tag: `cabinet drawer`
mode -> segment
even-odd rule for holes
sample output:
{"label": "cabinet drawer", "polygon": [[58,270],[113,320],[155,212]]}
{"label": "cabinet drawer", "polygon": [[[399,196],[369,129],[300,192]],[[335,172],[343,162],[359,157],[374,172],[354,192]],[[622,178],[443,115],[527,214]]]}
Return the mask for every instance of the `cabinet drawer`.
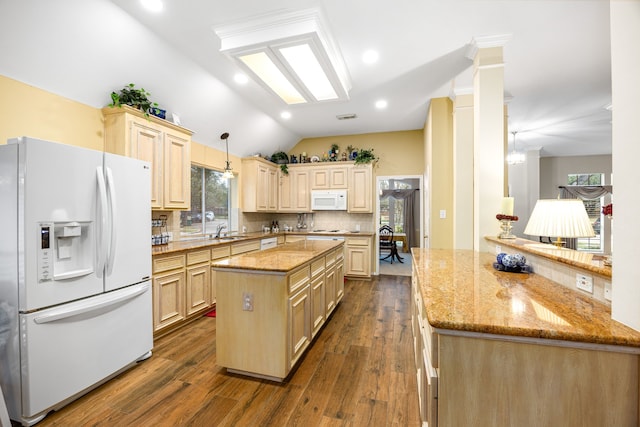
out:
{"label": "cabinet drawer", "polygon": [[368,238],[362,237],[364,238],[347,238],[346,240],[346,244],[350,246],[368,246],[369,244],[370,239]]}
{"label": "cabinet drawer", "polygon": [[344,251],[341,247],[340,249],[336,249],[335,254],[335,256],[336,262],[340,261],[344,259]]}
{"label": "cabinet drawer", "polygon": [[286,243],[301,241],[303,241],[307,238],[305,236],[295,235],[286,235],[286,239],[285,237]]}
{"label": "cabinet drawer", "polygon": [[229,257],[231,253],[231,249],[230,245],[226,245],[226,246],[219,247],[215,247],[211,249],[211,260],[217,260],[217,259]]}
{"label": "cabinet drawer", "polygon": [[200,263],[205,262],[209,262],[210,258],[210,252],[207,248],[207,250],[201,250],[189,252],[187,254],[187,265],[191,265]]}
{"label": "cabinet drawer", "polygon": [[289,293],[292,294],[298,289],[304,286],[310,282],[310,265],[307,265],[292,273],[289,277]]}
{"label": "cabinet drawer", "polygon": [[326,259],[323,258],[316,260],[311,263],[311,277],[314,278],[318,276],[323,273],[324,273],[325,267],[325,260]]}
{"label": "cabinet drawer", "polygon": [[326,266],[327,268],[335,264],[336,259],[336,255],[335,251],[331,251],[333,252],[329,252],[325,257],[326,262]]}
{"label": "cabinet drawer", "polygon": [[278,236],[277,237],[277,244],[280,245],[285,243],[285,237],[284,235],[280,235]]}
{"label": "cabinet drawer", "polygon": [[236,255],[252,251],[256,251],[260,249],[260,240],[254,240],[252,241],[242,242],[236,243],[231,245],[231,255]]}
{"label": "cabinet drawer", "polygon": [[168,256],[160,258],[153,258],[153,274],[171,270],[185,267],[185,254],[180,255]]}

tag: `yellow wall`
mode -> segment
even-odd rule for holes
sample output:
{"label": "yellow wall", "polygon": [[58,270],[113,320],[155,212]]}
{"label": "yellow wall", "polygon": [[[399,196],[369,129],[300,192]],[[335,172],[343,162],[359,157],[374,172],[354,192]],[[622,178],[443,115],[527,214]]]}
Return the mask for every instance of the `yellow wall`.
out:
{"label": "yellow wall", "polygon": [[367,149],[374,148],[374,153],[379,159],[374,169],[374,175],[379,176],[408,175],[422,175],[424,171],[424,156],[423,131],[421,129],[410,131],[387,132],[325,137],[303,139],[288,152],[297,156],[305,151],[308,156],[318,155],[320,157],[331,148],[331,144],[338,144],[342,153],[350,145],[356,148]]}
{"label": "yellow wall", "polygon": [[[454,216],[453,189],[453,107],[450,98],[431,99],[425,129],[426,156],[428,165],[427,192],[430,199],[429,206],[428,230],[430,248],[453,248],[453,220]],[[443,209],[446,213],[446,218],[440,218],[440,213]]]}
{"label": "yellow wall", "polygon": [[0,75],[0,131],[0,143],[6,143],[7,139],[22,136],[26,136],[99,150],[103,150],[103,118],[100,110],[65,98]]}

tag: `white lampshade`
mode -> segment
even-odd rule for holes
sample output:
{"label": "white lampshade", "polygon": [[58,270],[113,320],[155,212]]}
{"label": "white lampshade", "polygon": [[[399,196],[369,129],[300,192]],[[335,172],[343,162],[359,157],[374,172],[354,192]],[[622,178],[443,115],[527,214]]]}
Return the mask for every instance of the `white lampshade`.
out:
{"label": "white lampshade", "polygon": [[595,233],[588,216],[583,201],[576,199],[542,199],[537,201],[526,227],[524,233],[528,235],[547,237],[565,238],[594,237]]}

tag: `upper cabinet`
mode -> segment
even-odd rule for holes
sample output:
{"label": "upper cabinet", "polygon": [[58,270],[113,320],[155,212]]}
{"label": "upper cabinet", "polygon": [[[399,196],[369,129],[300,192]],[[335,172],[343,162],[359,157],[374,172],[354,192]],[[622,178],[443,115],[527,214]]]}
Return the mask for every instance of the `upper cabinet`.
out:
{"label": "upper cabinet", "polygon": [[190,209],[190,178],[190,149],[192,132],[186,129],[169,122],[152,116],[146,118],[142,112],[128,106],[123,106],[118,108],[107,107],[102,110],[105,121],[105,151],[146,161],[151,164],[152,174],[151,190],[152,200],[152,209],[164,210],[181,209]]}
{"label": "upper cabinet", "polygon": [[312,190],[348,189],[348,211],[356,213],[373,213],[373,194],[372,165],[356,165],[352,162],[321,163],[305,164],[288,164],[288,174],[284,174],[278,165],[261,158],[255,157],[242,159],[242,187],[243,211],[248,212],[311,212],[311,199],[310,194]]}
{"label": "upper cabinet", "polygon": [[349,171],[348,207],[348,212],[359,213],[369,213],[373,212],[373,193],[372,170],[372,165],[353,165]]}
{"label": "upper cabinet", "polygon": [[311,190],[337,189],[348,189],[348,173],[349,165],[340,164],[323,163],[319,165],[311,165]]}
{"label": "upper cabinet", "polygon": [[278,209],[278,167],[274,164],[258,157],[242,159],[242,198],[243,202],[242,209],[246,212],[276,212]]}
{"label": "upper cabinet", "polygon": [[278,171],[279,181],[278,212],[310,212],[310,188],[309,181],[310,171],[302,166],[289,165],[288,170],[288,174],[284,174],[282,171]]}

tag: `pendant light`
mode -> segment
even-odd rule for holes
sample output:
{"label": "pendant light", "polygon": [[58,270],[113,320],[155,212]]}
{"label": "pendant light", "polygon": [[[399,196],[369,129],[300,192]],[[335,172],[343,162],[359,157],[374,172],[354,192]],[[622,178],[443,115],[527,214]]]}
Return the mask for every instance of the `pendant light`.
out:
{"label": "pendant light", "polygon": [[512,131],[513,136],[514,148],[512,152],[510,152],[507,156],[507,161],[509,165],[512,165],[524,163],[526,159],[525,153],[518,151],[517,152],[516,143],[516,137],[517,131]]}
{"label": "pendant light", "polygon": [[224,132],[220,137],[221,139],[225,140],[226,146],[226,165],[224,169],[223,176],[223,177],[227,179],[231,179],[234,178],[233,172],[231,167],[230,165],[228,149],[228,140],[229,134],[228,132]]}

